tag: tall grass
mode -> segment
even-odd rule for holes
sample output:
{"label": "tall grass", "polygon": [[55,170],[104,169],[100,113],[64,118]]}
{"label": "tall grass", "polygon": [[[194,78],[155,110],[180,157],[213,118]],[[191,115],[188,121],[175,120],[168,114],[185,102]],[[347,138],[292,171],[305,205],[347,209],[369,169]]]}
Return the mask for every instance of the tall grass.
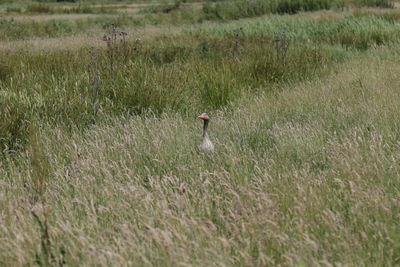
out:
{"label": "tall grass", "polygon": [[30,13],[52,13],[52,8],[51,10],[50,6],[40,3],[38,4],[31,5],[27,7],[26,11]]}
{"label": "tall grass", "polygon": [[41,38],[50,38],[67,36],[71,36],[88,31],[94,28],[107,28],[110,24],[114,24],[120,27],[127,25],[139,26],[144,24],[143,20],[123,15],[113,16],[107,15],[99,17],[73,20],[65,19],[51,19],[43,21],[20,21],[13,18],[0,18],[0,26],[1,40],[16,40],[27,39],[36,37]]}
{"label": "tall grass", "polygon": [[359,0],[355,2],[357,3],[356,4],[360,6],[381,7],[384,8],[394,8],[393,1],[385,0]]}
{"label": "tall grass", "polygon": [[274,0],[270,1],[256,0],[235,0],[233,1],[225,1],[213,3],[211,2],[206,2],[203,7],[203,11],[206,15],[208,19],[221,19],[225,20],[259,16],[270,13],[293,14],[302,11],[311,11],[315,10],[328,9],[339,6],[339,1],[317,0],[311,0],[307,1],[299,0]]}
{"label": "tall grass", "polygon": [[[341,5],[342,1],[336,3],[335,1],[319,0],[302,1],[302,0],[291,1],[281,0],[268,1],[256,0],[236,0],[225,2],[205,2],[202,9],[195,9],[188,5],[181,5],[180,1],[170,4],[155,6],[156,10],[151,11],[148,7],[139,17],[129,15],[126,13],[116,12],[110,7],[105,6],[99,7],[93,7],[87,4],[68,8],[60,8],[54,7],[48,4],[40,3],[28,6],[26,11],[32,13],[74,13],[103,14],[94,18],[78,19],[51,19],[46,21],[26,20],[21,21],[13,18],[0,18],[0,40],[9,40],[26,39],[36,37],[57,37],[76,34],[84,32],[94,28],[105,27],[111,24],[119,26],[139,26],[148,25],[171,24],[178,25],[202,22],[208,20],[229,20],[250,17],[260,16],[266,14],[292,14],[302,11],[309,11],[334,8]],[[365,1],[357,5],[363,6],[372,4]],[[350,6],[350,1],[345,3]],[[387,2],[389,8],[391,2]]]}
{"label": "tall grass", "polygon": [[284,32],[289,40],[310,43],[314,43],[318,45],[322,43],[338,44],[349,48],[366,49],[375,45],[387,44],[391,42],[397,42],[399,35],[399,26],[397,20],[390,19],[383,16],[368,15],[363,17],[357,16],[350,16],[342,18],[334,18],[320,21],[313,19],[306,19],[290,16],[267,16],[248,21],[238,22],[231,22],[220,25],[206,24],[196,31],[192,33],[196,35],[202,34],[206,35],[227,36],[232,36],[234,30],[240,27],[244,36],[260,35],[263,36],[273,36],[275,33]]}
{"label": "tall grass", "polygon": [[[97,49],[83,47],[33,51],[26,49],[0,54],[0,266],[53,265],[147,265],[175,266],[180,265],[300,266],[307,265],[398,265],[400,256],[399,203],[400,182],[399,153],[400,126],[399,101],[399,23],[395,16],[382,16],[375,10],[325,17],[326,13],[293,15],[270,15],[255,19],[224,23],[209,23],[186,29],[182,34],[157,36],[151,39],[137,40],[113,27],[103,36],[103,48]],[[32,24],[10,21],[0,26],[6,38],[20,39],[13,31],[32,36],[60,36],[87,30],[95,24],[101,26],[134,24],[134,19],[125,15],[117,18],[103,16],[94,21],[67,22],[62,26],[53,25],[45,35],[47,25],[61,21]],[[210,137],[215,145],[215,153],[210,156],[195,153],[193,148],[201,141],[201,124],[194,116],[205,111],[210,115]],[[151,18],[173,22],[190,21],[195,15],[180,7],[170,13]],[[318,1],[303,1],[301,11]],[[295,0],[286,10],[298,10]]]}
{"label": "tall grass", "polygon": [[[242,44],[245,50],[239,57],[226,52],[232,49],[233,39],[216,39],[198,40],[191,38],[184,38],[180,40],[167,38],[154,43],[150,47],[145,44],[140,53],[125,55],[123,59],[113,58],[114,62],[104,53],[99,54],[99,84],[96,94],[96,102],[102,112],[110,114],[120,114],[125,112],[138,113],[148,110],[159,113],[167,109],[182,112],[192,111],[198,107],[219,108],[228,104],[246,90],[250,90],[276,83],[297,81],[312,77],[323,70],[331,61],[329,53],[323,50],[304,46],[290,47],[285,62],[277,55],[272,42],[262,39],[256,43],[243,40]],[[8,59],[8,64],[16,72],[8,74],[2,83],[4,95],[2,109],[15,117],[3,116],[5,131],[12,136],[1,135],[5,143],[16,143],[15,138],[20,139],[24,130],[22,121],[29,121],[32,117],[41,120],[60,122],[65,125],[83,127],[92,121],[93,104],[89,74],[86,74],[86,66],[90,61],[87,50],[82,50],[76,54],[66,51],[57,51],[52,53],[35,55],[20,53]],[[203,51],[202,46],[205,41],[213,48],[208,51]],[[18,68],[14,64],[27,57],[28,61]]]}
{"label": "tall grass", "polygon": [[[110,59],[110,51],[100,50],[95,63],[86,48],[76,51],[56,51],[45,53],[22,52],[5,56],[0,70],[2,81],[2,128],[1,139],[2,149],[14,149],[23,146],[26,135],[26,128],[30,121],[45,121],[71,129],[75,127],[83,129],[92,124],[96,119],[92,114],[141,114],[149,110],[159,115],[166,110],[184,113],[193,112],[201,107],[212,110],[228,106],[245,92],[270,91],[276,85],[313,79],[319,75],[327,74],[335,62],[340,62],[349,57],[353,48],[364,50],[372,46],[386,44],[396,41],[398,37],[397,22],[391,22],[374,16],[357,18],[352,17],[320,23],[310,20],[299,20],[295,18],[272,16],[240,24],[232,23],[216,26],[210,25],[177,37],[164,37],[154,40],[150,43],[141,43],[143,47],[135,52],[135,43],[127,43],[128,50],[118,59]],[[276,50],[276,32],[284,32],[289,44],[287,51]],[[238,37],[233,31],[240,25],[242,32]],[[97,73],[96,86],[93,90],[93,73]],[[90,70],[86,66],[96,64],[96,70]],[[350,53],[341,47],[350,48]]]}
{"label": "tall grass", "polygon": [[[204,265],[320,265],[327,264],[358,265],[396,265],[399,257],[398,198],[399,188],[398,145],[399,129],[398,56],[386,60],[381,57],[392,50],[373,50],[362,58],[352,59],[329,76],[317,80],[283,86],[273,94],[254,95],[251,91],[235,102],[235,109],[211,112],[210,135],[216,146],[216,152],[211,158],[192,153],[193,147],[201,138],[201,123],[192,116],[171,112],[156,117],[151,114],[136,116],[108,117],[85,133],[76,130],[71,134],[43,122],[41,141],[52,171],[46,191],[51,210],[49,218],[52,249],[64,247],[65,265],[93,264],[171,265],[183,264]],[[33,264],[34,254],[40,243],[41,237],[21,195],[22,179],[30,177],[30,155],[21,154],[17,161],[9,161],[3,171],[0,206],[5,220],[0,230],[3,240],[0,261],[5,264]]]}

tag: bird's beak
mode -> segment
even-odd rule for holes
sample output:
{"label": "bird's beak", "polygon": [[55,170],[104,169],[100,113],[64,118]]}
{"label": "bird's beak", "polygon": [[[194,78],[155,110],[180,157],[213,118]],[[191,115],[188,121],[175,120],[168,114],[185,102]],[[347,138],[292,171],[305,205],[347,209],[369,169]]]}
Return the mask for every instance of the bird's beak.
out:
{"label": "bird's beak", "polygon": [[200,119],[204,119],[205,118],[201,115],[200,115],[196,118]]}

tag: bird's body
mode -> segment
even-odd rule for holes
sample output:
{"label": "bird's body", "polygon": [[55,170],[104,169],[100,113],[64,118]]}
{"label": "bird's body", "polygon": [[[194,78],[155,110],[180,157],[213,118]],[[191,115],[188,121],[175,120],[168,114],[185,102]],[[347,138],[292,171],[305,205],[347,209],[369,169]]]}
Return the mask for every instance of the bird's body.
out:
{"label": "bird's body", "polygon": [[196,147],[196,150],[201,152],[212,153],[214,150],[214,146],[210,139],[208,135],[208,128],[209,118],[207,114],[205,113],[204,113],[197,117],[204,121],[203,130],[203,140],[201,144]]}
{"label": "bird's body", "polygon": [[199,149],[206,152],[210,153],[214,151],[214,146],[210,139],[209,139],[208,135],[207,135],[203,137],[203,140],[201,145],[199,145]]}

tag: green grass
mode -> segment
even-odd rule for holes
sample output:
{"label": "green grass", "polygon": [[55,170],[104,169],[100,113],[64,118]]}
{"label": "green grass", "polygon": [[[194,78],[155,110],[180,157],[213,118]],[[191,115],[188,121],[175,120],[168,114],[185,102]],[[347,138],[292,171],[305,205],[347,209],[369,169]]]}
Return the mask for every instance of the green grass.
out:
{"label": "green grass", "polygon": [[[169,40],[157,44],[162,46],[158,48],[153,47],[143,50],[143,54],[130,59],[127,65],[118,62],[113,71],[101,71],[101,84],[97,90],[95,103],[93,102],[86,65],[90,61],[87,50],[75,56],[69,52],[58,52],[35,56],[30,55],[30,60],[22,67],[13,66],[15,72],[6,74],[2,86],[6,97],[4,101],[12,101],[10,105],[6,103],[2,106],[4,111],[16,109],[22,115],[48,121],[60,122],[69,125],[83,126],[92,123],[93,107],[99,105],[103,113],[118,114],[125,112],[139,113],[149,109],[157,113],[170,109],[181,112],[192,111],[196,108],[202,107],[212,109],[224,106],[239,96],[241,92],[280,82],[301,80],[319,73],[331,60],[326,51],[305,47],[290,48],[285,61],[279,59],[271,45],[263,49],[249,45],[245,48],[250,50],[236,57],[230,53],[224,54],[227,49],[231,49],[229,41],[224,43],[218,40],[208,40],[220,48],[207,52],[202,52],[199,44],[187,39],[188,43],[182,46]],[[25,54],[20,54],[9,60],[11,66],[18,57],[26,58]],[[16,116],[13,125],[21,127],[20,119]],[[108,66],[107,60],[102,62],[100,66]],[[4,117],[7,126],[11,118]],[[11,96],[8,92],[19,92]],[[2,140],[11,140],[15,143],[14,139],[6,138]]]}
{"label": "green grass", "polygon": [[79,5],[75,7],[67,8],[59,8],[48,5],[46,4],[41,3],[37,4],[33,4],[26,7],[25,13],[32,14],[38,13],[55,14],[101,14],[106,13],[110,14],[115,13],[110,9],[105,8],[107,7],[92,7],[89,5]]}
{"label": "green grass", "polygon": [[366,49],[374,45],[386,44],[392,41],[398,40],[399,34],[399,25],[397,20],[391,20],[378,16],[373,15],[364,17],[356,16],[349,16],[342,18],[338,18],[326,19],[326,21],[320,21],[313,19],[305,19],[300,17],[286,16],[268,16],[255,19],[237,22],[231,22],[220,25],[212,24],[204,25],[200,30],[192,33],[196,35],[200,34],[222,36],[220,35],[230,36],[234,35],[234,30],[241,28],[241,33],[245,36],[266,36],[270,37],[277,33],[284,33],[289,40],[307,43],[314,43],[317,45],[322,43],[337,44],[351,48]]}
{"label": "green grass", "polygon": [[[333,8],[340,5],[335,2],[329,1],[267,1],[252,0],[248,1],[236,0],[229,2],[206,2],[202,9],[194,9],[189,4],[184,5],[179,1],[170,4],[150,6],[143,8],[138,17],[125,12],[116,12],[112,6],[92,6],[88,4],[73,6],[69,8],[54,6],[47,3],[37,3],[29,5],[23,10],[21,6],[15,5],[7,6],[7,10],[12,13],[17,13],[34,14],[98,14],[94,17],[73,19],[63,19],[54,18],[46,20],[18,20],[18,16],[10,18],[0,18],[0,40],[12,40],[27,39],[36,37],[43,38],[48,38],[66,36],[71,36],[94,29],[114,24],[120,27],[168,24],[179,25],[203,22],[209,20],[228,20],[259,16],[272,13],[285,14],[291,14],[303,11],[309,11]],[[350,33],[343,33],[343,42],[350,42],[354,31],[358,34],[367,34],[375,35],[378,42],[383,38],[390,38],[393,31],[397,31],[397,24],[393,22],[399,12],[395,12],[375,19],[386,19],[388,23],[373,21],[374,17],[370,16],[364,20],[352,19],[341,21],[342,24],[329,23],[332,29],[327,30],[325,26],[320,26],[323,22],[311,21],[315,25],[310,25],[310,21],[301,22],[308,31],[320,31],[315,33],[319,38],[338,38],[335,34],[343,28]],[[293,29],[273,29],[284,31],[301,31],[301,27],[296,27],[297,20],[286,19],[277,27],[287,26]],[[361,38],[359,46],[368,47],[364,39],[370,40],[369,36],[354,36]],[[262,30],[272,30],[266,26],[265,18],[260,18]],[[370,4],[359,2],[359,6],[367,6]],[[261,27],[255,25],[250,27],[256,30]],[[368,26],[374,27],[369,31],[365,31]],[[389,28],[380,33],[382,27]],[[307,39],[313,36],[302,36]],[[164,10],[172,7],[171,11]],[[276,28],[276,22],[272,24]],[[351,4],[347,1],[346,6]],[[359,27],[361,32],[357,32]],[[377,36],[382,34],[386,36]]]}
{"label": "green grass", "polygon": [[203,11],[208,19],[220,19],[225,20],[259,16],[265,14],[274,13],[287,14],[285,13],[293,14],[302,11],[310,11],[324,9],[328,9],[339,6],[336,1],[320,0],[311,0],[307,1],[297,0],[273,0],[269,1],[257,0],[249,0],[245,1],[241,0],[236,0],[232,1],[225,1],[213,3],[211,2],[206,2],[203,7]]}
{"label": "green grass", "polygon": [[[400,120],[399,100],[399,23],[396,10],[369,9],[345,12],[324,11],[285,15],[268,15],[257,18],[225,22],[209,22],[191,27],[186,25],[180,34],[167,33],[136,42],[128,35],[127,43],[106,26],[103,31],[112,39],[99,48],[65,47],[48,50],[12,50],[0,56],[0,234],[1,238],[0,265],[67,265],[129,265],[146,266],[209,265],[244,266],[355,265],[398,266],[400,257],[399,204],[400,182],[399,156]],[[90,20],[62,20],[30,22],[8,21],[0,26],[6,40],[21,39],[17,33],[26,34],[24,38],[73,36],[116,21],[115,16],[102,16]],[[195,117],[206,110],[210,117],[210,136],[215,146],[215,154],[205,155],[196,153],[194,147],[201,142],[202,122]],[[176,23],[193,19],[193,12],[181,17],[188,9],[181,6],[171,14],[156,14],[159,23]],[[125,14],[118,25],[132,25],[132,19]]]}
{"label": "green grass", "polygon": [[[43,125],[40,138],[51,167],[50,176],[46,188],[46,203],[50,206],[49,221],[53,250],[59,260],[59,249],[64,247],[66,264],[98,264],[134,262],[139,265],[175,265],[182,262],[200,265],[215,263],[230,265],[279,264],[293,265],[332,262],[347,264],[394,264],[399,256],[398,203],[399,184],[397,142],[399,135],[397,63],[398,57],[383,61],[378,53],[350,61],[336,73],[326,78],[293,86],[285,86],[274,96],[267,94],[255,98],[245,97],[236,103],[234,111],[218,111],[211,114],[211,138],[216,144],[216,153],[211,158],[193,153],[193,147],[200,139],[201,123],[190,116],[168,112],[159,117],[151,115],[103,118],[101,122],[83,134],[79,131],[69,134],[59,129]],[[27,199],[35,193],[23,191],[23,182],[30,179],[29,154],[21,154],[16,161],[9,161],[3,175],[5,200],[0,205],[7,219],[2,235],[6,237],[0,256],[3,262],[32,262],[33,255],[39,251],[40,235],[35,229],[35,222],[25,210],[31,208]],[[19,229],[19,239],[13,239],[15,226]],[[108,250],[108,257],[99,255],[98,250]],[[40,212],[40,204],[33,204],[32,208]],[[375,67],[366,69],[365,64]]]}
{"label": "green grass", "polygon": [[362,0],[354,1],[332,0],[271,0],[267,1],[261,0],[235,0],[231,1],[207,1],[203,6],[203,11],[207,19],[229,20],[250,17],[254,17],[266,14],[293,14],[304,11],[312,11],[326,9],[341,8],[352,5],[363,6],[368,6],[388,8],[394,7],[393,6],[392,2],[388,0]]}
{"label": "green grass", "polygon": [[122,14],[117,16],[103,15],[99,17],[78,19],[73,20],[65,19],[57,19],[57,18],[41,21],[26,21],[22,20],[20,21],[13,18],[4,18],[0,19],[0,31],[1,35],[0,39],[5,40],[23,40],[37,37],[40,38],[50,38],[67,36],[71,36],[89,31],[94,28],[105,28],[114,23],[117,27],[130,25],[133,26],[140,26],[146,23],[142,20]]}
{"label": "green grass", "polygon": [[[397,42],[399,34],[397,21],[389,21],[375,16],[349,17],[320,23],[313,20],[287,16],[268,16],[254,20],[217,25],[212,24],[188,32],[180,36],[163,37],[144,44],[139,54],[134,51],[134,43],[129,43],[122,60],[116,57],[112,71],[107,70],[111,63],[104,50],[98,51],[98,67],[100,84],[96,87],[94,100],[87,66],[93,63],[90,58],[88,49],[57,51],[46,53],[21,52],[4,56],[0,70],[3,91],[5,96],[2,112],[6,114],[15,112],[15,119],[9,119],[5,114],[3,123],[2,146],[9,147],[12,143],[19,148],[19,142],[24,143],[26,128],[24,121],[36,120],[53,122],[61,126],[83,128],[94,122],[93,114],[99,112],[107,114],[140,113],[150,109],[158,115],[166,110],[177,112],[192,112],[201,107],[212,110],[227,106],[245,92],[269,91],[274,85],[312,79],[320,75],[327,74],[335,62],[342,62],[357,50],[365,50],[373,46],[381,45]],[[288,44],[287,52],[277,52],[274,41],[277,31],[285,34]],[[238,37],[234,37],[234,29],[242,28]]]}
{"label": "green grass", "polygon": [[383,0],[360,0],[356,1],[356,4],[360,6],[378,7],[388,8],[392,8],[393,6],[393,1]]}
{"label": "green grass", "polygon": [[[130,51],[126,62],[116,56],[111,71],[111,63],[103,51],[99,52],[99,84],[93,97],[87,65],[92,64],[87,48],[75,53],[68,51],[57,51],[50,53],[33,55],[28,52],[11,55],[4,61],[4,69],[2,87],[6,97],[4,101],[11,101],[11,105],[3,104],[1,110],[20,113],[27,120],[50,121],[60,125],[83,127],[93,122],[94,103],[104,114],[141,113],[149,109],[158,114],[168,109],[178,112],[192,112],[201,107],[208,109],[216,109],[227,105],[246,91],[258,91],[269,90],[270,85],[309,79],[323,73],[325,68],[332,64],[333,60],[329,50],[301,45],[290,45],[284,59],[279,55],[269,39],[247,40],[241,41],[240,51],[235,52],[232,39],[220,39],[216,38],[200,39],[184,36],[179,39],[167,37],[148,44],[144,43],[140,55]],[[4,117],[3,128],[22,127],[19,119],[10,124],[9,117]],[[20,139],[20,133],[2,138],[7,143],[16,143],[15,138]],[[22,59],[30,58],[22,64]],[[210,47],[206,51],[204,45]]]}

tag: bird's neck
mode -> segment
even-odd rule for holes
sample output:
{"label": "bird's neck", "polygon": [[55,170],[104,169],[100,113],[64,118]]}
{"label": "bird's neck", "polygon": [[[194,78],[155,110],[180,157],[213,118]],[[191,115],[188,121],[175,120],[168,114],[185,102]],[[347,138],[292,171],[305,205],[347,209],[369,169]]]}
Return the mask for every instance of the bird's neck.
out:
{"label": "bird's neck", "polygon": [[203,138],[208,137],[207,128],[208,130],[208,122],[209,122],[208,120],[204,120],[203,131]]}

